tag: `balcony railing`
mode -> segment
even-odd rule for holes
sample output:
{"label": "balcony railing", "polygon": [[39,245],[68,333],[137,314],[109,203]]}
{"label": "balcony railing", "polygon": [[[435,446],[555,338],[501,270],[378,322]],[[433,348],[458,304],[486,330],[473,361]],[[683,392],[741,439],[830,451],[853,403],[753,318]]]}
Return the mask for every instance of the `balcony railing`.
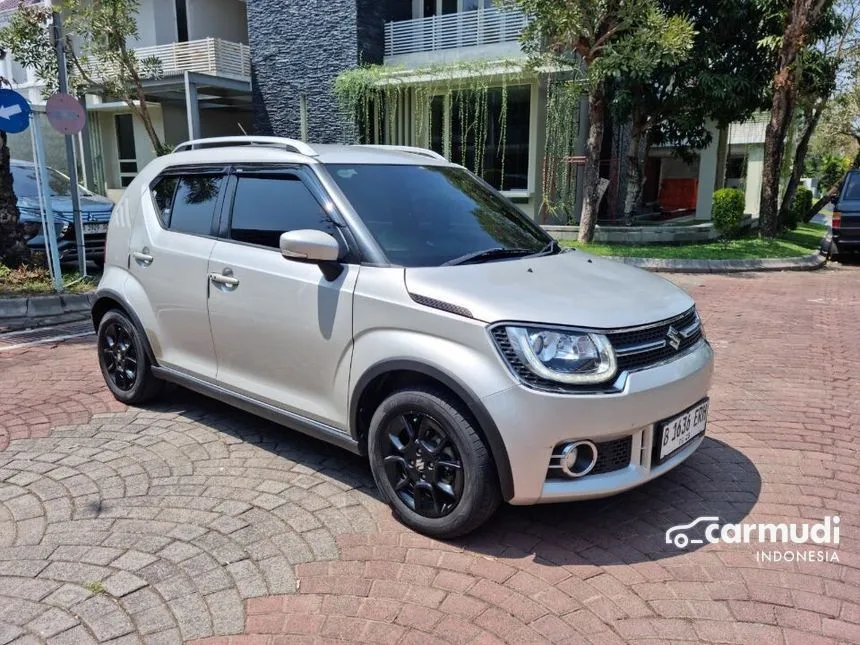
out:
{"label": "balcony railing", "polygon": [[385,55],[388,56],[503,43],[517,41],[527,23],[527,18],[523,13],[514,11],[504,11],[494,8],[481,8],[481,9],[411,20],[388,22],[385,26]]}
{"label": "balcony railing", "polygon": [[248,45],[222,40],[215,37],[185,42],[178,42],[162,45],[139,48],[134,51],[140,60],[153,57],[161,60],[162,72],[165,76],[176,75],[187,71],[248,80],[251,75],[250,50]]}

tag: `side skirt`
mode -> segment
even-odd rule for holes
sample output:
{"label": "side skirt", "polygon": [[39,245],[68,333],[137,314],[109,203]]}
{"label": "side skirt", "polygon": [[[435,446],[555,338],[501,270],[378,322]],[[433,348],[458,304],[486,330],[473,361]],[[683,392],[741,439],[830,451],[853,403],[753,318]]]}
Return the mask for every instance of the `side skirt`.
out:
{"label": "side skirt", "polygon": [[235,392],[226,388],[174,370],[169,368],[152,366],[152,372],[155,377],[181,386],[204,395],[221,401],[255,415],[339,447],[359,455],[363,454],[358,442],[348,434],[328,425],[315,421]]}

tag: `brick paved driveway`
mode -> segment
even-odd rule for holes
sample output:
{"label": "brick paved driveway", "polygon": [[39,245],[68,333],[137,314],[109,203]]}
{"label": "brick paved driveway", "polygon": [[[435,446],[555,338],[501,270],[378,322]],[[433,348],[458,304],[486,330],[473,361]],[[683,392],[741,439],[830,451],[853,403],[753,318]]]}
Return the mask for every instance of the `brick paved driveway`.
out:
{"label": "brick paved driveway", "polygon": [[[684,466],[657,482],[610,500],[534,508],[504,508],[486,529],[458,543],[442,544],[401,529],[376,498],[367,466],[361,459],[179,390],[154,408],[126,409],[108,397],[102,385],[91,339],[0,353],[0,643],[172,643],[201,638],[207,645],[334,641],[401,643],[593,643],[697,641],[768,644],[860,643],[860,479],[857,456],[860,427],[860,269],[842,267],[814,273],[674,278],[697,298],[718,359],[708,440]],[[838,562],[757,563],[754,545],[697,545],[682,552],[663,544],[665,529],[705,514],[733,522],[818,520],[829,513],[842,516]]]}

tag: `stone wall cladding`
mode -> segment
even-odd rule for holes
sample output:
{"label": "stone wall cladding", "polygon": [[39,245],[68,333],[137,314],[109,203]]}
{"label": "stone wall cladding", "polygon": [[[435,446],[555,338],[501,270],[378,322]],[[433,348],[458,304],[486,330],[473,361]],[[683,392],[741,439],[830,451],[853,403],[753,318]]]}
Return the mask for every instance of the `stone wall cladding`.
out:
{"label": "stone wall cladding", "polygon": [[253,97],[256,133],[299,138],[300,134],[300,96],[305,94],[308,105],[308,137],[310,141],[325,143],[351,143],[351,130],[344,120],[333,92],[333,81],[339,73],[356,67],[360,62],[381,62],[384,44],[384,3],[365,0],[248,0],[248,18],[253,74]]}

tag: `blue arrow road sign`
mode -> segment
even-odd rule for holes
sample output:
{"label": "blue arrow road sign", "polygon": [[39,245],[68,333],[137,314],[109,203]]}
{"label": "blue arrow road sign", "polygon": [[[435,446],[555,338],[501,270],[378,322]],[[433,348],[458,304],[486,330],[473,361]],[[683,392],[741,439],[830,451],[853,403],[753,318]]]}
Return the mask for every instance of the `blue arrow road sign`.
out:
{"label": "blue arrow road sign", "polygon": [[17,133],[22,132],[29,127],[29,117],[31,110],[30,106],[27,101],[21,94],[9,89],[0,89],[0,129],[8,133]]}

